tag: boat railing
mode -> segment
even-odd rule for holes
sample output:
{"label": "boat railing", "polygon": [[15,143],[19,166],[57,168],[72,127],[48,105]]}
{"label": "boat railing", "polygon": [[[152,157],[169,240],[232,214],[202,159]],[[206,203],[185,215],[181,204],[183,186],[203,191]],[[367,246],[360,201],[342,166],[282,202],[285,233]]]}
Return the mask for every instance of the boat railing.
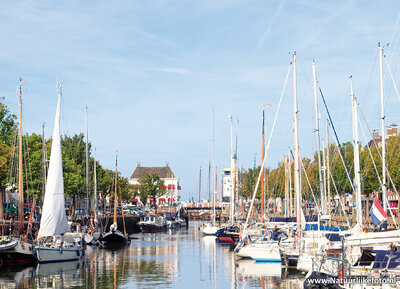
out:
{"label": "boat railing", "polygon": [[[332,262],[333,266],[329,268],[333,271],[336,267],[336,272],[329,272],[333,275],[341,277],[350,277],[351,275],[351,267],[349,261],[346,259],[327,255],[323,254],[315,254],[315,257],[312,258],[312,268],[313,272],[315,270],[317,265],[320,267],[316,269],[319,271],[321,270],[323,265],[327,263],[327,260]],[[320,263],[316,262],[317,257],[320,257]]]}

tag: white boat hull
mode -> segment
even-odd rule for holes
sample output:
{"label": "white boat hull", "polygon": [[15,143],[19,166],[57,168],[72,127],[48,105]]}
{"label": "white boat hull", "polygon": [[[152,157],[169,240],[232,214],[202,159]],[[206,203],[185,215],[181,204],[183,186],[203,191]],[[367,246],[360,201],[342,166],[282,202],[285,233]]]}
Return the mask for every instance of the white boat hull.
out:
{"label": "white boat hull", "polygon": [[297,265],[297,270],[308,273],[308,272],[312,271],[313,263],[313,259],[314,255],[308,254],[300,254]]}
{"label": "white boat hull", "polygon": [[99,232],[95,232],[92,236],[92,234],[85,234],[84,236],[84,240],[87,245],[98,245],[100,244],[99,237],[100,239],[100,234]]}
{"label": "white boat hull", "polygon": [[278,247],[278,243],[273,241],[268,241],[270,242],[256,243],[252,243],[245,245],[238,250],[236,254],[238,256],[236,257],[247,258],[251,258],[251,255],[260,250],[268,249],[268,250],[274,247]]}
{"label": "white boat hull", "polygon": [[83,249],[78,247],[74,248],[60,249],[62,248],[53,248],[37,247],[36,250],[36,255],[39,263],[40,263],[62,262],[79,260],[83,254]]}
{"label": "white boat hull", "polygon": [[248,259],[244,259],[242,260],[238,260],[236,263],[238,272],[246,276],[258,276],[281,277],[281,265],[278,263],[264,263],[254,262],[254,260]]}
{"label": "white boat hull", "polygon": [[262,248],[263,247],[257,247],[249,248],[249,254],[251,258],[257,262],[281,262],[281,258],[279,250],[279,247],[276,245],[266,247]]}
{"label": "white boat hull", "polygon": [[216,226],[208,225],[204,225],[206,226],[201,227],[201,232],[206,235],[215,235],[219,228]]}
{"label": "white boat hull", "polygon": [[237,256],[241,258],[251,258],[250,255],[250,249],[249,251],[250,246],[248,245],[242,247],[237,251],[236,256]]}
{"label": "white boat hull", "polygon": [[1,241],[0,247],[0,251],[11,250],[18,244],[18,241],[14,239],[10,238],[3,238]]}
{"label": "white boat hull", "polygon": [[89,245],[93,243],[92,242],[94,239],[93,235],[89,234],[85,234],[84,237],[84,239],[85,243]]}

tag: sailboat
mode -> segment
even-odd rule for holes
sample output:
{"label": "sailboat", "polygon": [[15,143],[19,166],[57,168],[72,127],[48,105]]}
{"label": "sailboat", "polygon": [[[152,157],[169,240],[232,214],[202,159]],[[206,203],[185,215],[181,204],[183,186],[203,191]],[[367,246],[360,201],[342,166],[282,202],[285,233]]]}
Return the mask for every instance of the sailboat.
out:
{"label": "sailboat", "polygon": [[[355,233],[345,238],[345,243],[350,247],[348,251],[350,261],[357,261],[356,259],[361,257],[363,246],[373,246],[374,249],[380,249],[389,250],[394,242],[400,242],[400,231],[399,229],[376,232],[363,233],[361,229],[363,222],[361,196],[361,187],[359,162],[356,163],[358,171],[356,174],[356,198],[357,220],[356,228],[352,229]],[[386,180],[385,149],[385,119],[384,106],[383,83],[383,48],[378,44],[380,59],[380,74],[381,96],[381,118],[382,140],[382,180],[381,185],[382,191],[383,211],[387,211]],[[358,136],[357,123],[358,119],[357,112],[357,101],[353,93],[352,81],[351,84],[351,92],[353,108],[353,134],[355,134],[354,147],[355,154],[358,158]]]}
{"label": "sailboat", "polygon": [[[321,210],[318,214],[318,223],[316,226],[311,224],[303,224],[302,228],[298,227],[298,237],[295,246],[286,250],[281,250],[282,260],[289,267],[293,266],[302,271],[305,270],[311,270],[312,260],[316,251],[320,250],[322,246],[326,245],[330,241],[326,238],[326,234],[331,235],[340,231],[340,229],[332,227],[322,226],[320,224],[321,215],[327,217],[326,214],[325,187],[323,181],[323,176],[321,167],[319,118],[317,95],[317,83],[315,66],[315,62],[312,60],[313,84],[315,117],[315,126],[317,149],[317,160],[319,176],[319,189],[321,201]],[[295,126],[295,132],[297,133],[299,127]],[[300,207],[300,213],[303,217],[303,212]],[[300,191],[296,191],[296,195],[301,193]],[[301,201],[301,197],[296,199]],[[295,66],[295,57],[293,62]]]}
{"label": "sailboat", "polygon": [[[25,264],[34,262],[35,260],[33,252],[33,245],[27,241],[28,237],[29,229],[29,225],[25,236],[23,235],[24,231],[24,226],[23,221],[24,217],[23,208],[23,171],[22,162],[23,164],[22,155],[22,84],[23,80],[20,77],[19,92],[19,160],[19,190],[20,198],[19,203],[20,208],[19,215],[19,236],[0,236],[0,255],[1,265],[21,264]],[[34,207],[32,204],[32,211]]]}
{"label": "sailboat", "polygon": [[[298,251],[292,252],[295,245],[294,238],[291,237],[287,238],[284,237],[279,239],[271,238],[265,242],[263,237],[258,243],[238,246],[235,250],[238,256],[249,257],[256,261],[269,262],[281,262],[282,258],[282,252],[290,252],[289,256],[295,259],[298,255]],[[294,178],[295,182],[294,184],[296,197],[295,201],[296,207],[297,234],[300,234],[304,228],[305,222],[301,206],[301,192],[300,163],[299,147],[298,126],[298,107],[297,92],[296,69],[296,55],[294,52],[291,65],[293,65],[293,125],[294,147],[294,166],[295,170]],[[260,171],[259,178],[253,196],[252,202],[250,206],[249,213],[250,213],[258,186],[258,182],[263,178],[262,169]],[[263,158],[261,168],[264,168],[265,158]],[[245,229],[250,215],[248,214],[245,225]]]}
{"label": "sailboat", "polygon": [[79,260],[84,252],[83,247],[65,234],[71,231],[66,218],[64,188],[62,162],[62,156],[60,132],[60,120],[61,98],[61,87],[59,84],[58,89],[58,98],[53,135],[51,152],[44,200],[39,232],[38,233],[38,245],[36,248],[36,255],[39,263],[59,262],[68,261]]}
{"label": "sailboat", "polygon": [[[357,101],[353,92],[352,77],[350,77],[350,83],[352,107],[353,138],[354,152],[355,187],[356,201],[356,216],[357,223],[343,238],[343,246],[340,251],[341,258],[332,258],[326,255],[320,255],[315,259],[313,268],[306,277],[304,288],[311,288],[309,280],[314,279],[328,277],[360,277],[368,275],[377,279],[385,278],[392,273],[397,274],[400,267],[398,262],[399,256],[397,249],[397,245],[400,241],[400,230],[398,229],[374,232],[362,232],[364,218],[362,211],[360,170],[359,155]],[[383,78],[382,66],[383,58],[383,49],[379,44],[380,66],[381,104],[382,144],[382,171],[383,169],[382,183],[383,203],[387,203],[385,189],[385,176],[386,172],[385,159],[385,142],[384,131],[385,127],[384,123]],[[376,198],[381,210],[386,211],[381,206],[379,200]],[[393,287],[388,284],[387,288],[397,288],[395,283]],[[377,288],[374,286],[366,286],[362,288]]]}
{"label": "sailboat", "polygon": [[[213,201],[213,205],[212,222],[203,224],[200,230],[203,234],[208,235],[215,235],[219,228],[217,224],[216,223],[215,217],[216,213],[215,208],[215,201],[216,193],[215,186],[216,188],[216,183],[214,184]],[[214,172],[215,176],[216,174],[216,173],[214,161],[214,111],[213,109],[212,122],[212,132],[213,136],[212,137],[212,160],[213,164],[212,165]],[[215,181],[215,177],[214,176],[214,179]]]}
{"label": "sailboat", "polygon": [[84,235],[84,240],[87,245],[100,245],[99,236],[100,238],[100,232],[98,231],[102,230],[102,228],[101,224],[98,220],[97,215],[97,210],[98,206],[97,201],[97,186],[96,165],[96,149],[94,149],[94,199],[93,220],[93,230],[91,230],[90,234],[89,232]]}
{"label": "sailboat", "polygon": [[116,155],[115,176],[115,185],[114,189],[115,193],[114,200],[114,218],[113,223],[110,227],[110,231],[105,234],[99,238],[99,241],[104,242],[108,245],[123,245],[129,242],[129,239],[125,232],[125,234],[124,234],[117,229],[117,205],[118,201],[117,190],[117,174],[118,176],[117,168],[118,152]]}
{"label": "sailboat", "polygon": [[237,182],[236,180],[237,172],[236,167],[237,169],[237,138],[236,141],[236,148],[234,152],[233,147],[233,119],[231,115],[230,120],[230,134],[231,144],[230,154],[231,162],[230,175],[232,179],[232,184],[233,184],[231,192],[230,201],[230,211],[229,226],[219,229],[216,233],[217,238],[219,242],[235,243],[239,240],[240,234],[239,235],[240,230],[238,226],[236,226],[234,218],[235,204],[235,200],[236,186]]}

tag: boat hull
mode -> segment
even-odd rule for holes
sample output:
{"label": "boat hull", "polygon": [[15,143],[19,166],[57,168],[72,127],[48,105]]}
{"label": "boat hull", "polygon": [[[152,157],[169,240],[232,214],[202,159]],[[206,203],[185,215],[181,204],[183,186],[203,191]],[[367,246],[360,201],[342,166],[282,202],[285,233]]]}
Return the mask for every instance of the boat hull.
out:
{"label": "boat hull", "polygon": [[0,252],[7,250],[10,250],[14,248],[18,243],[18,241],[13,239],[9,239],[9,240],[2,242],[1,241],[0,248]]}
{"label": "boat hull", "polygon": [[93,234],[88,234],[84,235],[84,240],[87,245],[99,245],[100,243],[99,239],[100,237],[100,233],[96,232],[92,235]]}
{"label": "boat hull", "polygon": [[250,257],[257,262],[281,262],[281,258],[278,247],[274,247],[270,248],[253,248],[250,252]]}
{"label": "boat hull", "polygon": [[37,247],[36,250],[36,255],[39,263],[43,263],[62,262],[75,261],[80,259],[83,254],[83,249],[81,248],[71,248],[65,249],[57,248],[53,248]]}
{"label": "boat hull", "polygon": [[129,240],[126,236],[119,231],[110,231],[100,238],[99,240],[106,243],[107,245],[114,244],[126,244]]}
{"label": "boat hull", "polygon": [[143,233],[151,233],[164,231],[168,228],[167,227],[166,225],[160,226],[152,224],[140,224],[139,227]]}
{"label": "boat hull", "polygon": [[297,268],[299,258],[299,254],[293,253],[288,253],[282,251],[282,250],[280,251],[281,257],[281,264],[284,266],[293,268]]}
{"label": "boat hull", "polygon": [[231,237],[227,236],[217,236],[218,241],[228,243],[233,243],[234,241]]}
{"label": "boat hull", "polygon": [[228,243],[237,243],[239,239],[239,233],[235,232],[235,229],[225,228],[227,229],[221,229],[216,232],[216,234],[218,241]]}
{"label": "boat hull", "polygon": [[36,261],[32,244],[23,241],[18,239],[13,239],[13,244],[12,248],[7,250],[5,249],[0,252],[0,266],[31,264]]}
{"label": "boat hull", "polygon": [[21,265],[28,264],[32,264],[36,262],[36,260],[35,256],[31,253],[30,255],[16,252],[12,252],[8,253],[4,252],[0,252],[0,267],[8,266]]}
{"label": "boat hull", "polygon": [[208,225],[204,225],[206,226],[201,227],[201,232],[206,235],[215,235],[217,232],[219,228],[215,226]]}

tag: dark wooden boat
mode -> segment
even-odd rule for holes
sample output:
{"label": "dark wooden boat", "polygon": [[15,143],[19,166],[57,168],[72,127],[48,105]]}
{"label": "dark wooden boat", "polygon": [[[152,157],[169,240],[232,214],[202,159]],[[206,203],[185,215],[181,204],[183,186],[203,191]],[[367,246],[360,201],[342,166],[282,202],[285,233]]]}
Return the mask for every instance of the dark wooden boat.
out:
{"label": "dark wooden boat", "polygon": [[106,243],[106,245],[115,244],[125,244],[129,242],[129,238],[121,232],[117,230],[113,230],[115,231],[110,231],[105,234],[99,238],[99,241]]}
{"label": "dark wooden boat", "polygon": [[165,217],[161,215],[148,215],[141,217],[141,219],[138,223],[138,225],[141,230],[141,232],[146,233],[158,232],[163,231],[167,229],[167,225]]}

